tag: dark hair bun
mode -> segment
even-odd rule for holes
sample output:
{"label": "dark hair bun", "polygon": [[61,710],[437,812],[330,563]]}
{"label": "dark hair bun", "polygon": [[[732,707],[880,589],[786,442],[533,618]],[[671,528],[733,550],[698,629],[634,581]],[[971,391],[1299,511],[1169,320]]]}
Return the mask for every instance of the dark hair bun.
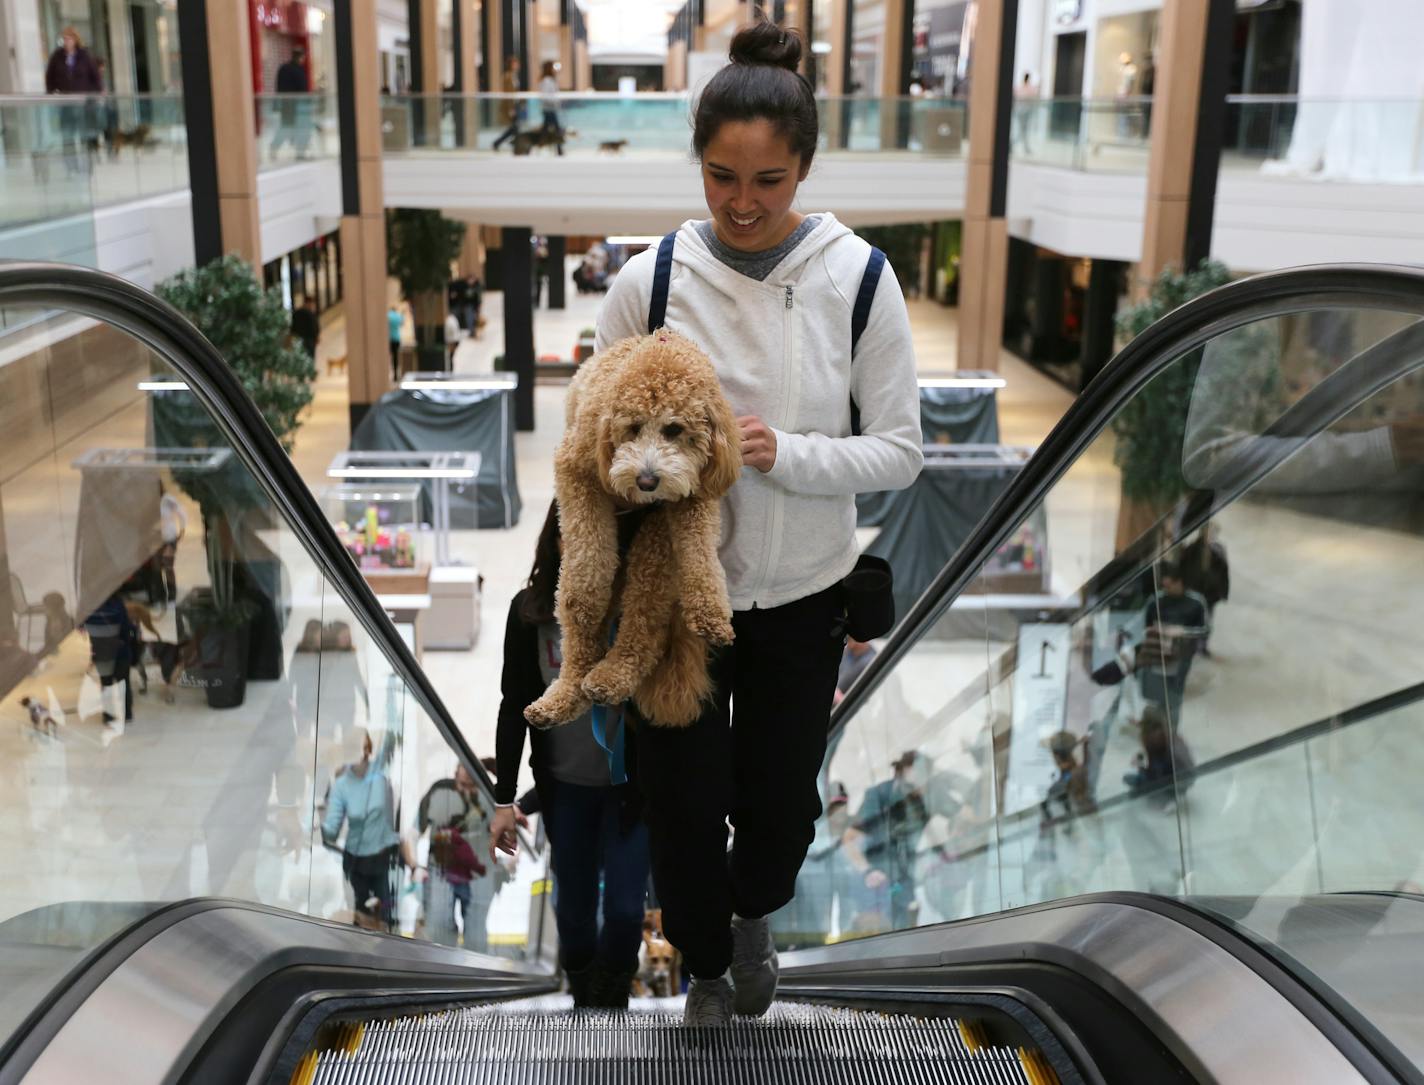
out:
{"label": "dark hair bun", "polygon": [[793,29],[779,27],[775,23],[763,20],[742,29],[734,37],[729,52],[730,60],[735,64],[780,67],[796,73],[804,50],[799,32]]}

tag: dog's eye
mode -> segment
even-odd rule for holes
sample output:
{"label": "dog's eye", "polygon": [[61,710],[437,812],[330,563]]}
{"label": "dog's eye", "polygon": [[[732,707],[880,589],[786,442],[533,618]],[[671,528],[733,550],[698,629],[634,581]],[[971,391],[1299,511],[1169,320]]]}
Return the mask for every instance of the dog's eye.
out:
{"label": "dog's eye", "polygon": [[679,424],[673,423],[664,426],[662,432],[664,437],[670,439],[674,439],[681,435],[684,431],[684,427]]}
{"label": "dog's eye", "polygon": [[641,423],[634,422],[629,424],[628,429],[628,435],[631,437],[637,437],[641,430]]}

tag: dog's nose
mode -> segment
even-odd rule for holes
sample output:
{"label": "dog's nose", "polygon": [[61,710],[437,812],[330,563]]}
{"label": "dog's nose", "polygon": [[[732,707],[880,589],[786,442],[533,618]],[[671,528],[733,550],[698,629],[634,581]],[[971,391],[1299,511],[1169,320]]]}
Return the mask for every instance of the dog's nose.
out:
{"label": "dog's nose", "polygon": [[638,488],[644,492],[652,492],[658,487],[659,479],[657,475],[649,473],[639,474],[636,480]]}

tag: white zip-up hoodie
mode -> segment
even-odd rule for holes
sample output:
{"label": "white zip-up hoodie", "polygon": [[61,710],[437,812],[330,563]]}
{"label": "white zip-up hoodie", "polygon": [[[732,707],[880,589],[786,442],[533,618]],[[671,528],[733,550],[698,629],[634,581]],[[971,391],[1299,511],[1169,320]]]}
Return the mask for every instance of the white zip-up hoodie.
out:
{"label": "white zip-up hoodie", "polygon": [[[678,229],[665,324],[700,345],[712,360],[735,415],[757,415],[776,433],[776,462],[767,474],[747,466],[723,503],[720,555],[734,610],[778,607],[828,588],[850,573],[857,559],[855,494],[905,488],[919,475],[922,459],[917,381],[907,309],[892,269],[885,267],[852,365],[850,342],[852,308],[870,253],[870,246],[826,212],[817,225],[762,282],[724,265],[708,250],[691,220]],[[596,346],[598,351],[623,338],[646,334],[656,257],[655,246],[631,258],[614,280],[598,317]],[[862,434],[851,437],[851,396],[859,407]]]}

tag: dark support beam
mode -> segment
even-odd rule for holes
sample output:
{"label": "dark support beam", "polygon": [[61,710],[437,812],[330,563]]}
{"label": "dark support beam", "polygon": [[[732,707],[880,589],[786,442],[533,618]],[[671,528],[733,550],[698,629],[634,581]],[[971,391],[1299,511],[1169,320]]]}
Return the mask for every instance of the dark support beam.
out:
{"label": "dark support beam", "polygon": [[416,96],[412,104],[412,141],[414,146],[421,147],[426,145],[426,131],[428,119],[432,122],[432,127],[438,128],[438,120],[427,117],[427,103],[422,96],[426,94],[438,93],[439,87],[427,87],[422,58],[425,46],[422,5],[436,0],[407,0],[407,26],[410,62],[409,66],[411,91]]}
{"label": "dark support beam", "polygon": [[561,310],[566,308],[566,284],[567,280],[566,263],[567,244],[565,235],[552,235],[547,238],[549,276],[548,299],[548,307],[552,310]]}
{"label": "dark support beam", "polygon": [[[451,7],[452,17],[453,74],[452,90],[458,99],[475,92],[478,88],[466,88],[464,77],[464,60],[463,21],[466,16],[461,0],[453,0]],[[453,111],[455,146],[461,148],[465,147],[466,120],[464,102],[456,101]]]}
{"label": "dark support beam", "polygon": [[1013,76],[1015,68],[1015,54],[1018,0],[1001,0],[1002,12],[1000,25],[1002,29],[998,43],[998,61],[995,93],[996,99],[989,211],[990,218],[1003,218],[1006,214],[1008,176],[1013,108]]}
{"label": "dark support beam", "polygon": [[516,429],[531,432],[534,428],[534,363],[531,232],[528,227],[503,227],[502,232],[502,282],[505,347],[505,370],[519,374],[519,385],[515,393],[515,409]]}
{"label": "dark support beam", "polygon": [[334,27],[336,51],[337,100],[343,215],[359,215],[361,210],[357,144],[357,112],[353,55],[353,41],[352,0],[334,0]]}
{"label": "dark support beam", "polygon": [[202,266],[224,255],[219,200],[218,169],[211,73],[209,60],[206,0],[178,0],[179,41],[188,163],[195,260],[196,266]]}
{"label": "dark support beam", "polygon": [[1209,258],[1210,254],[1217,186],[1225,130],[1235,14],[1235,0],[1206,0],[1209,4],[1197,113],[1197,121],[1187,209],[1183,266],[1189,270]]}

